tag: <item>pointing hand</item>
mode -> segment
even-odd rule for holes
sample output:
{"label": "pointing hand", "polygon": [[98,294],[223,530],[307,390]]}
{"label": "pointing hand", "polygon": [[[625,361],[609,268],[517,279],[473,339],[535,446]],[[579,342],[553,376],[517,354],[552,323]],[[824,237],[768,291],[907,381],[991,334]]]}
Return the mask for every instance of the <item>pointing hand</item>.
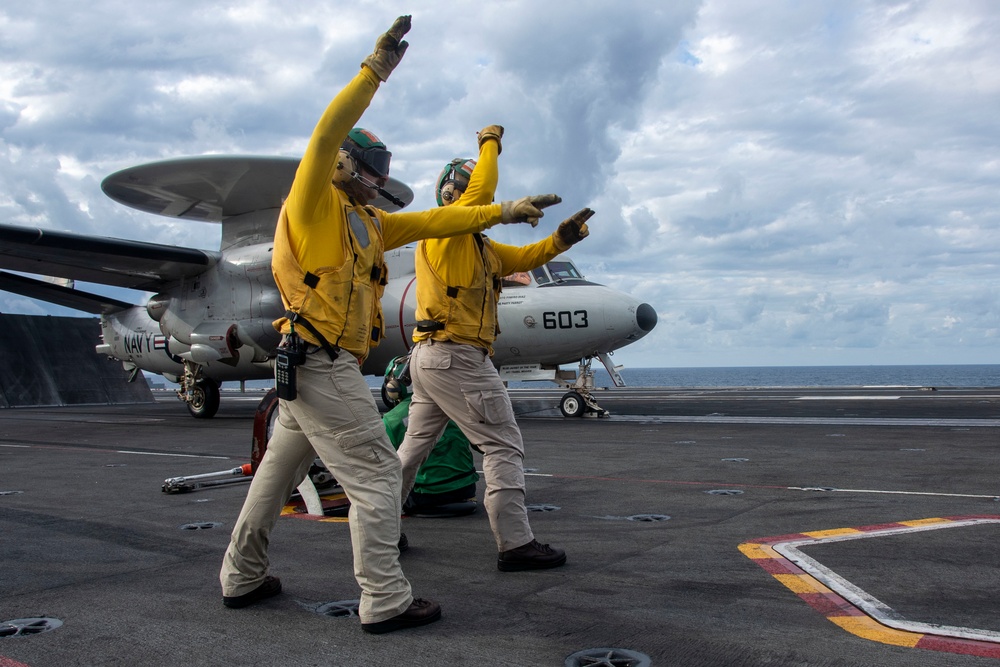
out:
{"label": "pointing hand", "polygon": [[588,208],[584,208],[560,224],[555,233],[565,246],[571,246],[581,241],[589,235],[589,230],[586,222],[594,215],[594,211]]}
{"label": "pointing hand", "polygon": [[541,209],[561,202],[561,198],[554,194],[547,194],[524,197],[514,201],[505,201],[501,203],[501,220],[502,224],[521,223],[528,223],[533,227],[537,226],[539,219],[544,215]]}

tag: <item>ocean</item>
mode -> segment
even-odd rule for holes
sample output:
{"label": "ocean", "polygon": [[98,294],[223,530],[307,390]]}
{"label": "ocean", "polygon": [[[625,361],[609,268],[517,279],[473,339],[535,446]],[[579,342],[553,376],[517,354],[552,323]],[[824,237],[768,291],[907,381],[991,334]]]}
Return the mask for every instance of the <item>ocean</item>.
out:
{"label": "ocean", "polygon": [[[628,387],[803,387],[828,386],[1000,387],[1000,364],[994,365],[920,365],[720,367],[636,368],[625,368],[620,372]],[[602,387],[613,386],[605,369],[597,362],[591,367],[595,372],[595,385]],[[556,386],[545,382],[510,382],[510,388],[538,388]],[[266,389],[274,384],[269,379],[246,382],[247,389]],[[149,376],[151,386],[174,388],[173,384],[158,376]],[[381,377],[366,376],[367,383],[373,387],[381,387]],[[239,388],[238,382],[225,382],[223,388],[231,390]],[[563,369],[574,369],[571,365]]]}
{"label": "ocean", "polygon": [[[887,365],[883,366],[781,366],[759,367],[625,368],[620,373],[628,386],[643,387],[803,387],[826,386],[921,386],[944,387],[1000,387],[1000,365]],[[596,363],[591,367],[595,372],[595,383],[601,387],[613,386],[604,367]],[[510,388],[540,386],[545,384],[517,382],[510,384]]]}

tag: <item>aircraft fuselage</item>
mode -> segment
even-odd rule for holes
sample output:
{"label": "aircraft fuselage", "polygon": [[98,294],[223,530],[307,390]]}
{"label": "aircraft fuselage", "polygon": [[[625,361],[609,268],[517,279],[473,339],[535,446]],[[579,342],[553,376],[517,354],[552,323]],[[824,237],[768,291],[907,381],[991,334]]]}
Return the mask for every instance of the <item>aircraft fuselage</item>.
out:
{"label": "aircraft fuselage", "polygon": [[[98,351],[174,381],[183,373],[185,360],[199,364],[203,375],[217,382],[272,377],[269,356],[280,339],[271,324],[284,310],[270,271],[271,244],[258,244],[226,252],[214,270],[176,284],[151,298],[149,304],[102,316],[103,343]],[[552,366],[577,362],[582,358],[616,350],[644,336],[656,321],[652,308],[621,292],[577,278],[555,281],[543,270],[539,275],[549,282],[540,286],[536,277],[525,277],[526,284],[505,286],[499,301],[498,315],[500,329],[493,360],[497,367],[524,362]],[[416,290],[412,270],[413,248],[404,248],[388,253],[390,267],[403,275],[392,274],[382,301],[387,335],[362,366],[363,373],[381,375],[392,359],[409,351],[415,326]],[[559,257],[560,266],[569,262]]]}

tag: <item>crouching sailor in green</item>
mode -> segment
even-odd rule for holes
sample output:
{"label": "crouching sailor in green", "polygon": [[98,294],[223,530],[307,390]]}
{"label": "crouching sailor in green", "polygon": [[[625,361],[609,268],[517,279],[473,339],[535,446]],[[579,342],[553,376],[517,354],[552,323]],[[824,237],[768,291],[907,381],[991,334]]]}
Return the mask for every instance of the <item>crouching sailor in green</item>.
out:
{"label": "crouching sailor in green", "polygon": [[268,574],[267,544],[282,507],[318,455],[339,482],[351,502],[350,523],[355,578],[361,589],[359,616],[365,632],[380,633],[431,623],[441,616],[436,602],[415,598],[399,564],[401,467],[359,366],[383,334],[380,300],[387,277],[383,252],[420,239],[478,232],[499,223],[528,222],[535,226],[543,208],[560,200],[553,194],[465,209],[389,213],[367,206],[386,186],[391,154],[375,135],[354,126],[406,51],[410,16],[402,16],[378,39],[374,52],[363,60],[359,73],[332,100],[314,130],[278,219],[271,268],[287,312],[273,324],[283,335],[275,363],[280,415],[234,528],[220,574],[225,606],[232,608],[244,607],[282,592],[280,580]]}
{"label": "crouching sailor in green", "polygon": [[[403,498],[402,513],[409,516],[442,518],[469,515],[477,510],[476,485],[479,479],[469,441],[454,422],[449,421],[427,459],[417,472],[413,488],[407,497]],[[397,404],[382,418],[392,445],[398,449],[405,437],[412,397],[406,394],[405,385],[397,384]]]}

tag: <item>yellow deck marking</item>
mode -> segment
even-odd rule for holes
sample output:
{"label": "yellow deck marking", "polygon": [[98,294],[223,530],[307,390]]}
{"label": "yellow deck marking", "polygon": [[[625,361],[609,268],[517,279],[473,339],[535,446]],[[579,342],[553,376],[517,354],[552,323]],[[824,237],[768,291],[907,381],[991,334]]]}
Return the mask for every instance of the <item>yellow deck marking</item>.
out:
{"label": "yellow deck marking", "polygon": [[739,551],[756,562],[783,585],[826,616],[828,620],[856,636],[890,645],[996,658],[1000,658],[1000,634],[996,631],[922,623],[899,618],[889,607],[800,551],[799,547],[826,541],[841,541],[895,535],[904,532],[920,532],[988,523],[1000,523],[1000,516],[992,515],[937,517],[854,528],[844,528],[804,532],[739,544]]}
{"label": "yellow deck marking", "polygon": [[889,628],[866,616],[833,616],[827,618],[850,633],[863,638],[883,643],[912,648],[923,638],[923,634],[900,631]]}
{"label": "yellow deck marking", "polygon": [[831,593],[832,591],[809,574],[785,574],[775,573],[772,576],[796,594],[827,593]]}

